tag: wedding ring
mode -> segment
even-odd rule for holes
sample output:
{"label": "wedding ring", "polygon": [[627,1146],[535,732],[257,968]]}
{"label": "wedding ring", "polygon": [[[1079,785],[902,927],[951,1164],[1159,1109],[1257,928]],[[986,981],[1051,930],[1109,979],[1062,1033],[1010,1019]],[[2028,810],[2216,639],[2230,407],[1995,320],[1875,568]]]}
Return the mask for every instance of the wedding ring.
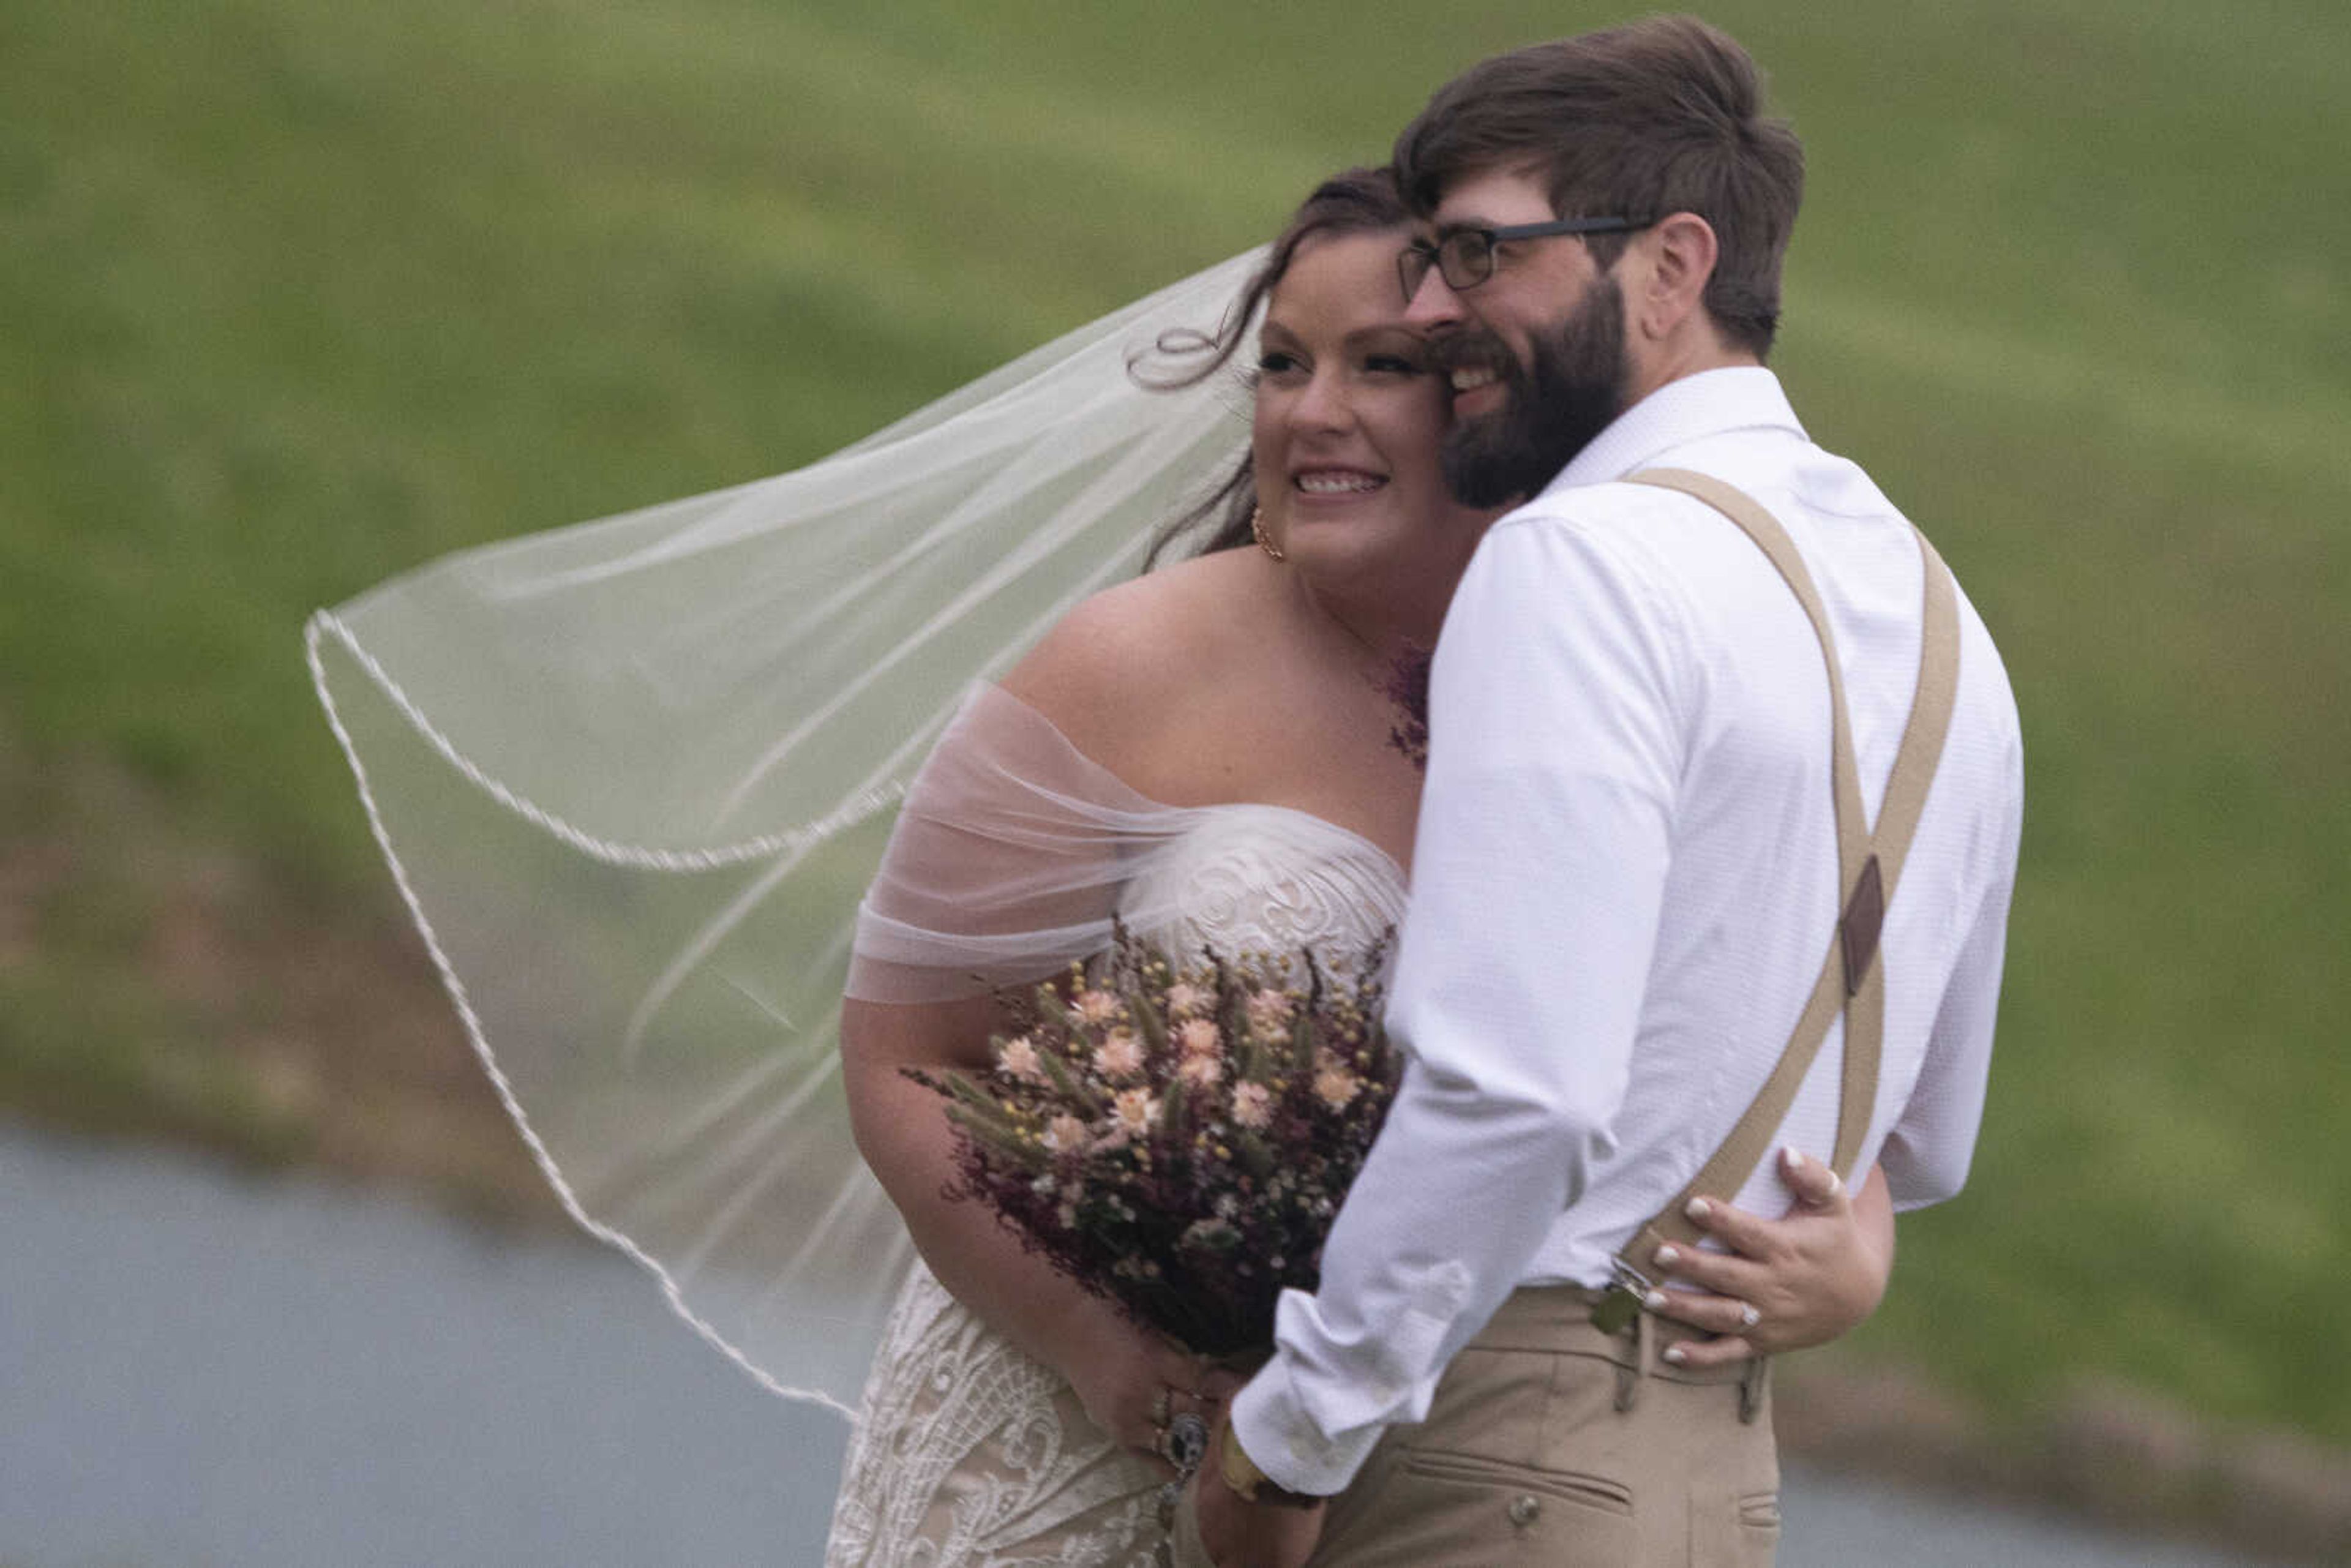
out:
{"label": "wedding ring", "polygon": [[1740,1322],[1741,1328],[1751,1330],[1760,1324],[1761,1315],[1759,1309],[1750,1303],[1746,1303],[1741,1306]]}
{"label": "wedding ring", "polygon": [[1196,1413],[1185,1412],[1174,1416],[1162,1435],[1160,1455],[1185,1478],[1196,1473],[1207,1453],[1209,1433],[1207,1422]]}

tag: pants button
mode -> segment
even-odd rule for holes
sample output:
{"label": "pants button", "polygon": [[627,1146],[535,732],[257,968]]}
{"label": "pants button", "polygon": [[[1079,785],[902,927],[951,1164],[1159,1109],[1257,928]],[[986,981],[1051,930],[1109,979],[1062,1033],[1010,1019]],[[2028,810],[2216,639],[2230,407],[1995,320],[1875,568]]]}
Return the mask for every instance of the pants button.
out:
{"label": "pants button", "polygon": [[1522,1493],[1513,1498],[1508,1505],[1507,1512],[1511,1524],[1522,1528],[1531,1524],[1538,1518],[1541,1511],[1541,1500],[1533,1495]]}

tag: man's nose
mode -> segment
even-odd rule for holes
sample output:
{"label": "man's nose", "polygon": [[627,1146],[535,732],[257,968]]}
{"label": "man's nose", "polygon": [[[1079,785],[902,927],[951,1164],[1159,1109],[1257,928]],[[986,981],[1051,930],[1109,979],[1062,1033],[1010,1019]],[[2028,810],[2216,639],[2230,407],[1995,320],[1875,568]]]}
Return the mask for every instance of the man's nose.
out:
{"label": "man's nose", "polygon": [[1458,326],[1465,320],[1466,315],[1459,295],[1447,283],[1439,267],[1431,267],[1422,277],[1406,303],[1405,323],[1426,331],[1439,330]]}

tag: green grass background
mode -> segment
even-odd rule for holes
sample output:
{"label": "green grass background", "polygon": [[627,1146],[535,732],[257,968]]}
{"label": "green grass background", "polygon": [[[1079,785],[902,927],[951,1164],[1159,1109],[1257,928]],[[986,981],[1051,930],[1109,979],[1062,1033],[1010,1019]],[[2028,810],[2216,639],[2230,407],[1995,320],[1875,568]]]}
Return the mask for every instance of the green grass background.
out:
{"label": "green grass background", "polygon": [[[778,471],[820,454],[1069,326],[1264,237],[1322,172],[1373,158],[1437,80],[1489,49],[1625,17],[1589,5],[858,3],[704,0],[421,0],[375,8],[291,0],[0,1],[0,837],[225,846],[320,916],[392,903],[298,655],[301,616],[440,551]],[[2330,1],[1731,4],[1710,10],[1759,54],[1811,149],[1811,193],[1792,258],[1781,370],[1818,438],[1861,459],[1940,541],[2002,644],[2024,714],[2031,798],[1993,1093],[1970,1192],[1905,1224],[1895,1291],[1855,1350],[1910,1361],[2019,1416],[2086,1375],[2145,1386],[2225,1422],[2273,1422],[2351,1447],[2342,1309],[2351,1235],[2343,1042],[2351,941],[2351,661],[2339,623],[2351,577],[2350,11]],[[157,914],[137,855],[120,855],[45,900],[0,970],[0,1097],[136,1096],[204,1079],[212,1040],[155,993],[132,958]]]}

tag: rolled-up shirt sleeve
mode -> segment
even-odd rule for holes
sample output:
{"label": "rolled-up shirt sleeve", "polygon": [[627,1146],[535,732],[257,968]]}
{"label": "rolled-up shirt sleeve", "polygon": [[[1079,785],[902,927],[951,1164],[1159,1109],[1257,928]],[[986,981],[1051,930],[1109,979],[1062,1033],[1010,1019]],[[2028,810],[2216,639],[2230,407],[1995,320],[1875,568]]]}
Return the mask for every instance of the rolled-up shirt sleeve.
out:
{"label": "rolled-up shirt sleeve", "polygon": [[1454,599],[1435,658],[1430,697],[1432,747],[1415,852],[1412,900],[1400,946],[1386,1021],[1408,1064],[1396,1103],[1329,1238],[1317,1292],[1288,1291],[1278,1307],[1274,1357],[1236,1400],[1232,1417],[1242,1446],[1274,1481],[1293,1490],[1327,1495],[1348,1484],[1388,1424],[1423,1419],[1442,1371],[1520,1281],[1560,1214],[1577,1198],[1624,1100],[1666,883],[1691,677],[1668,589],[1607,536],[1558,518],[1520,514],[1489,532]]}

